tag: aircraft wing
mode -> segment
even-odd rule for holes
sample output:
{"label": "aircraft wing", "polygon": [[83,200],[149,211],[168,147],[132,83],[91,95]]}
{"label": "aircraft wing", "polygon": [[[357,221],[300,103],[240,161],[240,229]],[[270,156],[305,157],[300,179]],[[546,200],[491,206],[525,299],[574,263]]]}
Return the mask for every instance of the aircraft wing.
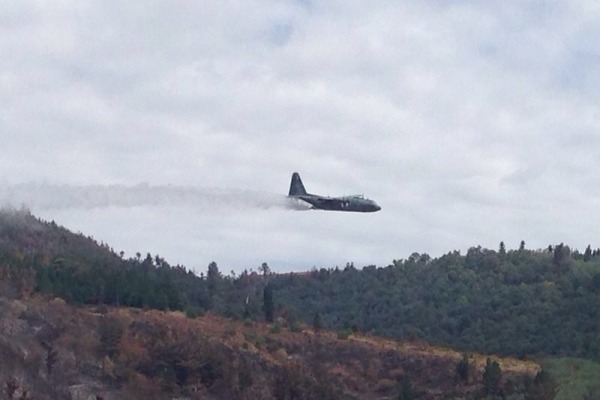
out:
{"label": "aircraft wing", "polygon": [[317,209],[324,209],[328,210],[343,209],[348,204],[348,200],[343,198],[335,197],[327,197],[315,195],[310,195],[306,196],[295,196],[298,198],[310,204]]}

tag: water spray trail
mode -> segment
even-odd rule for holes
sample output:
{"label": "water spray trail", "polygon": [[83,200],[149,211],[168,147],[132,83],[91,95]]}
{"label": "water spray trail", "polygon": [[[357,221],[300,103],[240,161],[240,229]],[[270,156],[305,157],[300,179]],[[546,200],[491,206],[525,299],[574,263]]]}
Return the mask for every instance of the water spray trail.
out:
{"label": "water spray trail", "polygon": [[87,186],[38,183],[23,183],[11,185],[0,185],[0,205],[7,207],[18,207],[25,206],[34,210],[67,209],[88,209],[108,207],[167,206],[189,206],[201,208],[233,208],[237,209],[252,208],[267,209],[271,208],[294,209],[307,209],[303,206],[283,195],[263,192],[234,189],[213,189],[181,186],[163,185],[152,186],[144,183],[131,186],[121,185],[91,185]]}

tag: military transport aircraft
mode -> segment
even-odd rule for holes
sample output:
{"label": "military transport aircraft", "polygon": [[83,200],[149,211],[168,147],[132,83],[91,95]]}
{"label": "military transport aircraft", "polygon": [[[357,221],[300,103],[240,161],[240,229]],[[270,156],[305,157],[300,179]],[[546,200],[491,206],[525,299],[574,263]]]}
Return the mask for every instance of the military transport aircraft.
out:
{"label": "military transport aircraft", "polygon": [[301,200],[311,205],[313,209],[356,212],[375,212],[381,209],[375,201],[365,198],[361,195],[338,197],[326,197],[307,193],[298,172],[294,172],[292,176],[288,198]]}

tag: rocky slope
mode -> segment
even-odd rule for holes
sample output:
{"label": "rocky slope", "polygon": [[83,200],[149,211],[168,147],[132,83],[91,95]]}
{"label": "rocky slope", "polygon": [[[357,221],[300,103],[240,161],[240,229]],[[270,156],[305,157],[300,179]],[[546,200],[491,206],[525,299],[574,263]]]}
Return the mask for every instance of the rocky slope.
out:
{"label": "rocky slope", "polygon": [[[0,298],[0,383],[5,394],[17,399],[71,399],[75,400],[104,399],[338,399],[397,399],[403,388],[421,399],[442,399],[475,395],[481,391],[485,355],[471,355],[471,380],[465,383],[457,378],[456,367],[462,355],[451,350],[431,347],[421,343],[398,342],[360,335],[340,338],[332,332],[315,333],[310,329],[294,328],[295,332],[281,326],[231,320],[209,315],[191,319],[178,312],[99,307],[73,307],[60,300],[34,296],[20,299]],[[538,364],[507,358],[494,358],[499,361],[506,382],[524,376],[533,376],[539,369]]]}

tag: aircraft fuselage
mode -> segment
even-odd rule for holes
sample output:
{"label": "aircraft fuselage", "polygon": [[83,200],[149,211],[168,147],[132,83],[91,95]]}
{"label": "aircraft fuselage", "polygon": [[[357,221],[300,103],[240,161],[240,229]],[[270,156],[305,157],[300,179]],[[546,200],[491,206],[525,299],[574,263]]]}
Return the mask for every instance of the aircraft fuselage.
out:
{"label": "aircraft fuselage", "polygon": [[374,201],[358,197],[325,197],[308,194],[310,195],[292,196],[312,205],[312,208],[316,209],[336,211],[369,212],[375,212],[381,209]]}
{"label": "aircraft fuselage", "polygon": [[301,180],[299,174],[295,172],[292,176],[289,193],[288,197],[306,202],[311,205],[313,209],[337,211],[360,212],[375,212],[382,209],[375,201],[359,196],[328,197],[307,193]]}

